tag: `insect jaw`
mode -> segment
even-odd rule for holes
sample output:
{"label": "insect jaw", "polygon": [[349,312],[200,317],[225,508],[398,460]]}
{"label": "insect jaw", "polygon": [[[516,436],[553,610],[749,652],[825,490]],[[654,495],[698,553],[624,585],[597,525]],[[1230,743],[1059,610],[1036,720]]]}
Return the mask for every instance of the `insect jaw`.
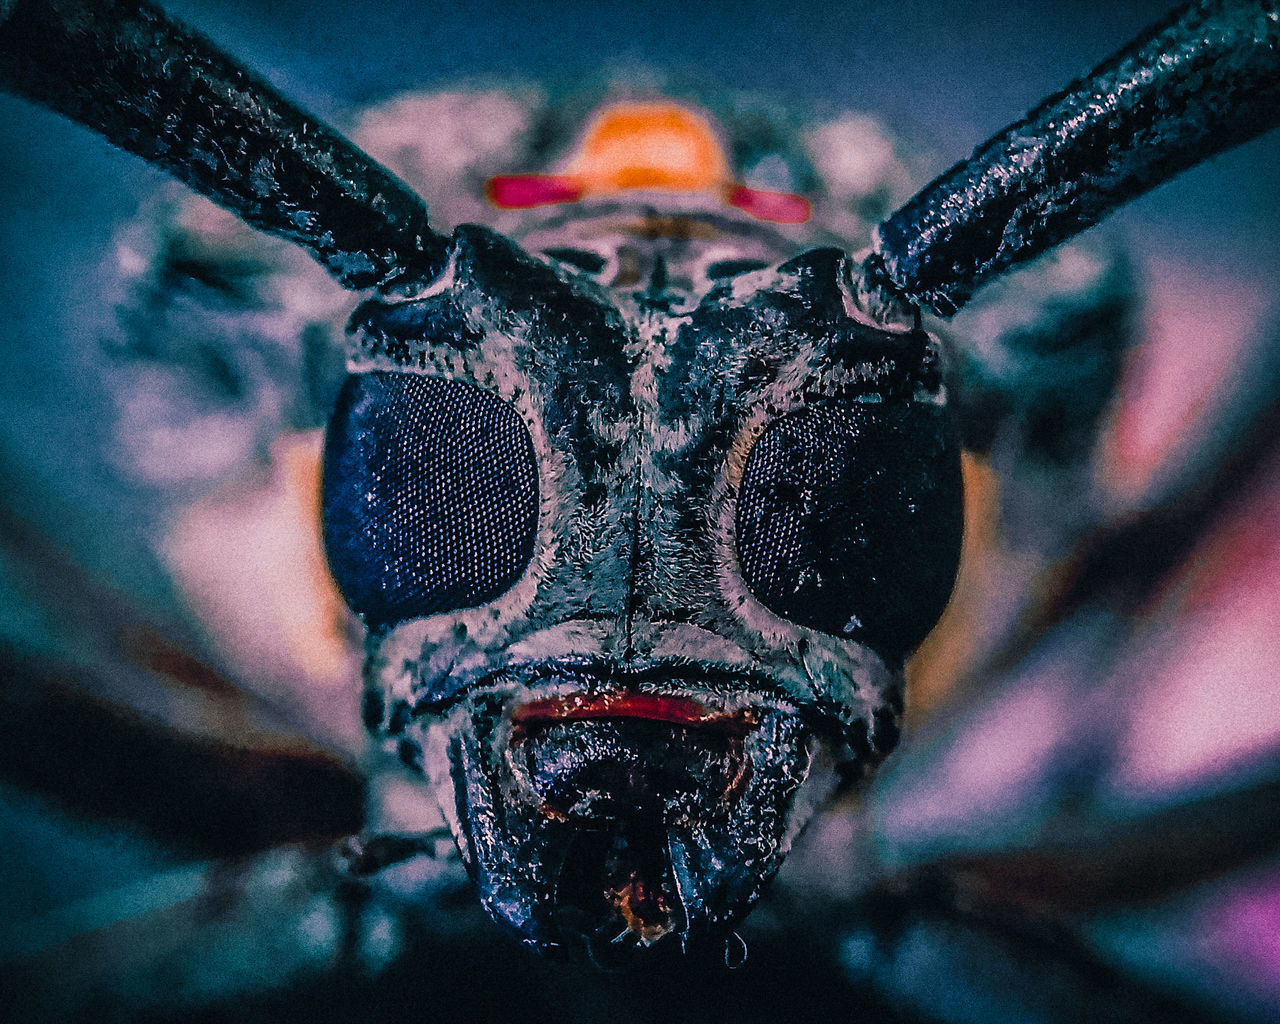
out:
{"label": "insect jaw", "polygon": [[735,711],[716,710],[689,698],[613,691],[601,694],[577,694],[522,703],[510,709],[496,743],[505,741],[505,764],[521,792],[543,816],[561,822],[577,821],[587,826],[638,814],[658,827],[704,825],[740,800],[752,768],[747,752],[748,740],[768,714],[787,713],[745,705]]}
{"label": "insect jaw", "polygon": [[716,945],[756,901],[813,810],[836,784],[829,743],[819,736],[804,708],[753,680],[712,668],[686,665],[630,673],[616,665],[577,661],[516,666],[491,677],[446,708],[411,721],[404,733],[424,750],[423,764],[489,913],[533,945],[598,959],[607,954],[624,960],[670,936],[682,946]]}

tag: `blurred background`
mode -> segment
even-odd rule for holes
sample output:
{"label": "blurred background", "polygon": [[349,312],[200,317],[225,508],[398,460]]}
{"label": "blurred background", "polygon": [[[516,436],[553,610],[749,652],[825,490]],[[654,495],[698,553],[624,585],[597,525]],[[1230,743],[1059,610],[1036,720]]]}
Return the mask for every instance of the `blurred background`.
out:
{"label": "blurred background", "polygon": [[[339,322],[354,302],[313,270],[296,270],[294,299],[263,314],[219,295],[217,338],[183,349],[159,326],[210,303],[150,305],[140,282],[169,242],[153,226],[178,220],[210,248],[165,260],[227,259],[218,239],[235,233],[149,167],[51,114],[0,96],[0,324],[0,636],[3,671],[0,767],[0,960],[13,965],[0,989],[21,1018],[279,1019],[450,1013],[473,1019],[613,1018],[623,1012],[670,1019],[1069,1020],[1273,1019],[1280,1010],[1280,700],[1277,691],[1274,412],[1277,271],[1280,267],[1280,134],[1215,158],[1122,210],[1072,251],[999,286],[947,326],[970,457],[967,557],[952,609],[911,666],[907,739],[868,800],[839,807],[812,830],[747,930],[748,968],[653,979],[611,979],[531,960],[483,921],[455,864],[414,863],[369,886],[334,878],[327,844],[361,827],[366,791],[384,818],[417,826],[431,817],[402,779],[372,767],[357,716],[358,634],[339,606],[297,600],[306,576],[324,575],[317,549],[291,526],[305,516],[326,391],[299,388],[341,372],[325,340],[302,337],[312,321]],[[908,194],[1165,13],[1164,3],[705,3],[690,11],[657,4],[470,5],[192,2],[165,5],[325,121],[376,136],[357,110],[408,91],[494,90],[543,100],[601,80],[675,81],[707,95],[748,91],[807,123],[865,111],[893,142]],[[173,364],[232,399],[175,408]],[[220,363],[221,346],[243,333],[257,338],[251,367]]]}

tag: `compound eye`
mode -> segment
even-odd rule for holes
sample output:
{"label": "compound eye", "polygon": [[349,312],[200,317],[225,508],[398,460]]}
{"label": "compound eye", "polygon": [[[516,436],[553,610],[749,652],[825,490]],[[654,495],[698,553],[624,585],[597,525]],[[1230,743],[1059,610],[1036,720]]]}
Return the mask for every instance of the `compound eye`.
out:
{"label": "compound eye", "polygon": [[766,428],[749,453],[739,493],[736,516],[737,551],[743,580],[757,599],[776,614],[804,626],[864,643],[895,663],[911,652],[931,629],[948,601],[958,564],[962,532],[962,495],[958,452],[939,406],[905,402],[806,407],[777,419]]}
{"label": "compound eye", "polygon": [[494,395],[461,382],[404,373],[375,371],[349,376],[340,393],[327,435],[323,483],[324,537],[331,569],[345,599],[373,630],[426,615],[483,604],[496,599],[514,584],[530,563],[536,534],[539,498],[537,462],[530,434],[515,410]]}

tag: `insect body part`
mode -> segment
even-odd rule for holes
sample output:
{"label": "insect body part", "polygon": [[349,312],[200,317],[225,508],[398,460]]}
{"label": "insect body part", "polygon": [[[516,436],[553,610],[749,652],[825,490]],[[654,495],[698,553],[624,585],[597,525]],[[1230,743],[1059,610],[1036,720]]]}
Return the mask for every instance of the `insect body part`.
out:
{"label": "insect body part", "polygon": [[718,954],[834,781],[871,765],[895,743],[904,660],[943,608],[956,569],[961,531],[958,450],[945,421],[937,342],[921,330],[912,301],[954,313],[983,282],[1072,235],[1174,172],[1275,123],[1275,4],[1208,0],[1178,12],[937,181],[881,225],[865,262],[817,244],[792,196],[746,195],[693,115],[664,125],[603,113],[587,137],[603,144],[513,192],[495,178],[492,199],[529,214],[508,237],[476,225],[440,235],[409,188],[207,43],[145,3],[19,0],[0,6],[0,84],[80,121],[180,177],[255,226],[308,248],[343,285],[382,292],[353,316],[348,380],[329,435],[324,482],[326,546],[338,585],[369,627],[366,722],[432,785],[487,908],[534,947],[594,958],[658,949],[710,947]]}
{"label": "insect body part", "polygon": [[646,103],[612,103],[600,110],[589,125],[570,164],[563,173],[552,175],[501,175],[488,182],[488,197],[499,208],[516,209],[578,201],[589,196],[611,196],[621,192],[648,189],[665,193],[718,192],[727,204],[747,212],[757,219],[786,224],[803,224],[811,218],[811,203],[801,196],[752,188],[733,179],[727,157],[706,116],[676,103],[651,101]]}
{"label": "insect body part", "polygon": [[325,474],[325,537],[338,584],[372,629],[367,677],[375,730],[431,781],[488,910],[534,946],[614,964],[658,945],[722,957],[729,932],[757,899],[808,818],[841,778],[857,776],[894,745],[904,660],[943,610],[957,566],[961,529],[959,455],[944,415],[936,340],[909,324],[893,333],[864,323],[849,302],[848,257],[823,248],[697,289],[674,287],[710,250],[703,227],[712,223],[717,253],[733,243],[732,229],[759,245],[755,219],[714,206],[684,208],[666,232],[653,230],[651,197],[613,196],[611,213],[584,207],[583,217],[614,222],[613,246],[636,249],[648,279],[609,289],[592,271],[534,257],[489,230],[468,226],[455,232],[446,275],[420,298],[366,303],[354,316],[349,378],[330,429]]}

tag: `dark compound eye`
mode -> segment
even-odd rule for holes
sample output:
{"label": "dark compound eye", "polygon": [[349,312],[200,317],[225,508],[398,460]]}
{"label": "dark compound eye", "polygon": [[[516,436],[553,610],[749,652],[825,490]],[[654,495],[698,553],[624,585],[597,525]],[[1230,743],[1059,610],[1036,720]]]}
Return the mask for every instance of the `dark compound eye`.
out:
{"label": "dark compound eye", "polygon": [[807,627],[863,642],[894,662],[908,655],[930,630],[948,601],[958,563],[962,531],[962,494],[958,454],[940,408],[923,403],[856,403],[840,406],[808,407],[782,417],[767,427],[747,457],[735,518],[741,574],[752,593],[774,613]]}
{"label": "dark compound eye", "polygon": [[405,373],[369,372],[348,377],[340,393],[326,443],[323,490],[325,543],[332,572],[349,604],[375,629],[434,613],[479,605],[496,599],[516,582],[532,558],[538,515],[537,463],[531,437],[516,411],[493,395],[464,383]]}

